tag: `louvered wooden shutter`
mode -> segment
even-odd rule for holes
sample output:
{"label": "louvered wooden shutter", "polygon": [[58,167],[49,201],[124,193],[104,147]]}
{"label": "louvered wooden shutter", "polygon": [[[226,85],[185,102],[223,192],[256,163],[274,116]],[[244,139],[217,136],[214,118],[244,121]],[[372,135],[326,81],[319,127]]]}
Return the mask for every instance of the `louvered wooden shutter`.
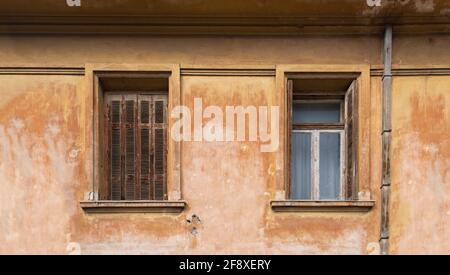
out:
{"label": "louvered wooden shutter", "polygon": [[150,157],[151,153],[151,131],[150,110],[151,96],[144,96],[140,95],[139,98],[139,105],[140,121],[139,125],[140,143],[140,199],[145,200],[149,200],[153,198],[151,172],[151,161]]}
{"label": "louvered wooden shutter", "polygon": [[105,132],[107,142],[106,153],[107,151],[106,157],[108,165],[106,165],[107,169],[106,180],[109,183],[110,191],[109,197],[114,200],[120,200],[122,196],[122,160],[121,153],[122,149],[121,142],[121,130],[122,122],[121,124],[122,110],[122,100],[121,96],[111,96],[105,101],[107,114],[105,123],[107,129]]}
{"label": "louvered wooden shutter", "polygon": [[357,165],[357,157],[358,135],[358,131],[357,127],[358,123],[358,92],[357,81],[355,80],[351,85],[346,94],[345,100],[346,102],[345,116],[346,150],[346,176],[345,193],[346,199],[351,200],[357,199],[357,174],[358,170]]}
{"label": "louvered wooden shutter", "polygon": [[163,95],[139,95],[139,111],[140,115],[139,119],[140,163],[139,175],[140,179],[139,183],[140,199],[145,200],[161,200],[166,199],[166,130],[167,96]]}
{"label": "louvered wooden shutter", "polygon": [[162,200],[166,198],[166,149],[167,151],[166,142],[166,124],[167,100],[167,96],[153,96],[153,123],[152,127],[153,131],[152,137],[153,145],[153,157],[154,173],[153,177],[154,181],[154,199],[158,200]]}
{"label": "louvered wooden shutter", "polygon": [[286,124],[287,134],[286,132],[287,138],[286,140],[287,144],[287,152],[290,152],[286,155],[290,156],[286,160],[286,168],[288,172],[289,170],[288,177],[288,183],[289,189],[287,193],[290,199],[292,196],[293,185],[294,185],[292,174],[293,173],[291,165],[292,161],[292,143],[291,145],[292,139],[292,126],[293,120],[292,122],[293,102],[293,80],[288,79],[286,83],[287,87],[286,88],[287,93],[286,98],[286,107],[287,109],[286,116],[287,126]]}
{"label": "louvered wooden shutter", "polygon": [[125,119],[124,123],[125,133],[125,200],[135,200],[136,180],[136,169],[135,165],[137,161],[136,154],[136,137],[136,104],[137,104],[135,95],[125,95]]}
{"label": "louvered wooden shutter", "polygon": [[108,165],[106,165],[106,180],[110,192],[109,196],[102,195],[102,198],[117,200],[162,200],[167,198],[166,181],[166,154],[167,148],[166,143],[167,95],[140,95],[127,93],[122,95],[109,94],[105,100],[105,131],[106,139],[105,154]]}

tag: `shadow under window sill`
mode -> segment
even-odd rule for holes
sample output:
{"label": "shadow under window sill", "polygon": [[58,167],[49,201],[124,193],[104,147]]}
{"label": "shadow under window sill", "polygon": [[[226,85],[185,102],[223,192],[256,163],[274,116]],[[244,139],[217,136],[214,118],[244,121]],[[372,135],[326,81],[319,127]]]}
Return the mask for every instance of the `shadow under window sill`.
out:
{"label": "shadow under window sill", "polygon": [[124,201],[117,201],[103,200],[101,201],[81,201],[80,204],[81,208],[87,213],[181,213],[185,208],[187,204],[186,201],[180,200],[173,201],[161,200],[146,200]]}
{"label": "shadow under window sill", "polygon": [[272,200],[270,203],[271,207],[274,212],[367,212],[371,210],[375,205],[375,201],[371,200]]}

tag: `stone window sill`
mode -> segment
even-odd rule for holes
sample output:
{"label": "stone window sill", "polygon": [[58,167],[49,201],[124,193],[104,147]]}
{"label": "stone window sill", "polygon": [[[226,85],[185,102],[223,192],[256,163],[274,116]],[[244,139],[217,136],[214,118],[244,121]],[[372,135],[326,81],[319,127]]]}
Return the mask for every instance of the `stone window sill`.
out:
{"label": "stone window sill", "polygon": [[371,200],[347,201],[343,201],[317,200],[313,201],[309,200],[272,200],[271,203],[271,207],[273,211],[278,212],[367,212],[371,210],[375,205],[375,201]]}
{"label": "stone window sill", "polygon": [[81,201],[80,204],[81,208],[87,213],[180,213],[184,210],[186,206],[186,202],[181,200],[177,201],[169,201],[160,200],[156,201]]}

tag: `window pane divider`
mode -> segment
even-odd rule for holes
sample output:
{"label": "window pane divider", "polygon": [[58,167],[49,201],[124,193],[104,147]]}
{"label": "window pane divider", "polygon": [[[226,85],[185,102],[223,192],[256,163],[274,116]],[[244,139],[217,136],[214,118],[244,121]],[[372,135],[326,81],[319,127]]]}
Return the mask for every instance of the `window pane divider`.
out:
{"label": "window pane divider", "polygon": [[346,124],[342,123],[297,123],[293,123],[292,125],[292,129],[297,130],[316,130],[327,129],[334,130],[332,129],[340,130],[344,130]]}
{"label": "window pane divider", "polygon": [[312,152],[311,154],[312,156],[311,160],[312,162],[311,166],[312,172],[311,193],[312,191],[311,198],[313,200],[319,200],[320,196],[319,184],[320,180],[319,166],[320,160],[319,148],[320,140],[319,131],[315,130],[313,131],[312,132],[312,144],[311,148]]}

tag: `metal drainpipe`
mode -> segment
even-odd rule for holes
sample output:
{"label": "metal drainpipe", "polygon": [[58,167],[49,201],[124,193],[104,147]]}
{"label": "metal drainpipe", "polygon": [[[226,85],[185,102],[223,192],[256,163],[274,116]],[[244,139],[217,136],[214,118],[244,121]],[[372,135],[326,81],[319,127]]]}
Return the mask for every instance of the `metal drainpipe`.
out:
{"label": "metal drainpipe", "polygon": [[381,194],[381,216],[380,237],[379,241],[380,245],[380,254],[385,255],[389,254],[389,210],[390,188],[391,184],[390,171],[391,132],[392,129],[391,124],[391,100],[392,78],[392,26],[388,25],[385,27],[384,40],[384,67],[382,79],[382,160],[382,171]]}

